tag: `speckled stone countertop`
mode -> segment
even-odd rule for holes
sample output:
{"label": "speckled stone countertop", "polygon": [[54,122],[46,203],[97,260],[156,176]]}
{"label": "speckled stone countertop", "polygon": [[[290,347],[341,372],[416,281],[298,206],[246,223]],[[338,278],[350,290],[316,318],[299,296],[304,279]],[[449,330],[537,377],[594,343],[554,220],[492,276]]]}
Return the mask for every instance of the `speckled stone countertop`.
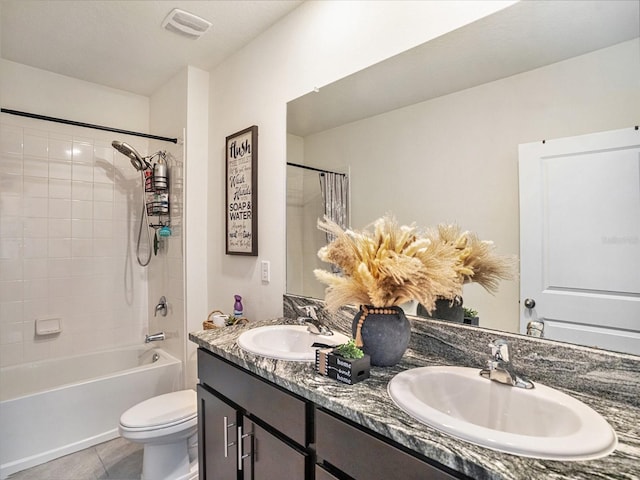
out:
{"label": "speckled stone countertop", "polygon": [[[290,323],[296,315],[295,306],[309,303],[308,298],[285,296],[285,318],[253,323],[249,325],[189,333],[190,339],[202,347],[312,402],[389,438],[410,449],[475,479],[640,479],[640,358],[500,332],[437,321],[412,318],[412,338],[409,348],[398,365],[385,368],[373,367],[369,379],[352,386],[346,385],[316,373],[312,363],[279,361],[249,354],[241,350],[236,343],[238,336],[247,329],[267,324]],[[561,390],[579,399],[604,416],[616,431],[620,443],[615,451],[605,458],[587,461],[566,462],[531,459],[498,452],[459,440],[420,423],[397,408],[387,393],[387,384],[397,373],[410,368],[435,365],[457,365],[481,368],[486,362],[489,342],[498,337],[505,338],[510,342],[516,367],[532,380]],[[337,330],[348,334],[353,313],[347,309],[339,314],[321,319]]]}

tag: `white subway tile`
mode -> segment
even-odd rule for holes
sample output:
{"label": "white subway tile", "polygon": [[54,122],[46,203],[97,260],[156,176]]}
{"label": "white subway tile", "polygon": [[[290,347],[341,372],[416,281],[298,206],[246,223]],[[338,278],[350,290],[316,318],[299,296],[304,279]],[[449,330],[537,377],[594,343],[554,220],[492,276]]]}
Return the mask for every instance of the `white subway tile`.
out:
{"label": "white subway tile", "polygon": [[23,130],[22,128],[5,124],[0,125],[0,154],[4,155],[7,154],[22,155],[23,147]]}
{"label": "white subway tile", "polygon": [[67,199],[71,198],[72,188],[71,181],[67,179],[58,179],[51,178],[49,181],[49,198],[62,198]]}
{"label": "white subway tile", "polygon": [[23,201],[23,212],[25,217],[42,217],[46,218],[49,214],[49,198],[35,198],[25,197]]}
{"label": "white subway tile", "polygon": [[24,218],[24,238],[48,238],[48,218]]}
{"label": "white subway tile", "polygon": [[[21,196],[23,193],[23,178],[22,174],[18,174],[4,173],[0,172],[0,196]],[[0,157],[0,166],[3,161]]]}
{"label": "white subway tile", "polygon": [[95,259],[88,257],[80,257],[78,258],[73,258],[71,262],[71,274],[74,276],[80,276],[87,277],[93,275],[95,270]]}
{"label": "white subway tile", "polygon": [[79,239],[73,238],[71,241],[72,257],[90,257],[94,255],[93,248],[93,243],[92,239]]}
{"label": "white subway tile", "polygon": [[62,160],[70,162],[72,159],[72,142],[70,139],[68,140],[53,138],[49,138],[49,158],[52,159]]}
{"label": "white subway tile", "polygon": [[103,202],[95,201],[93,208],[93,218],[98,219],[107,220],[111,220],[113,217],[113,202]]}
{"label": "white subway tile", "polygon": [[48,138],[46,132],[43,133],[44,136],[38,136],[30,134],[25,132],[23,139],[23,155],[28,156],[46,158],[48,157]]}
{"label": "white subway tile", "polygon": [[50,258],[47,260],[48,274],[49,278],[62,277],[70,277],[72,272],[72,259],[69,257],[65,258]]}
{"label": "white subway tile", "polygon": [[72,160],[74,164],[78,164],[93,165],[93,145],[88,143],[73,141],[73,147]]}
{"label": "white subway tile", "polygon": [[23,305],[24,305],[22,301],[13,301],[9,302],[0,302],[0,323],[22,322],[23,318]]}
{"label": "white subway tile", "polygon": [[[8,238],[21,239],[23,235],[23,221],[22,217],[18,216],[6,216],[2,215],[1,211],[2,209],[0,207],[0,215],[2,226],[0,229],[0,238]],[[2,202],[2,197],[0,197],[0,202]]]}
{"label": "white subway tile", "polygon": [[49,182],[48,178],[44,177],[31,177],[25,176],[23,180],[23,189],[25,197],[41,197],[48,197],[49,193]]}
{"label": "white subway tile", "polygon": [[24,201],[22,196],[10,195],[5,195],[4,193],[0,193],[0,215],[3,219],[9,217],[20,217],[23,215]]}
{"label": "white subway tile", "polygon": [[0,259],[0,281],[8,281],[23,280],[24,276],[24,268],[22,260],[16,257],[12,259]]}
{"label": "white subway tile", "polygon": [[17,322],[13,323],[0,324],[0,345],[4,345],[3,346],[16,343],[21,343],[23,340],[23,326],[22,322]]}
{"label": "white subway tile", "polygon": [[71,208],[71,218],[76,219],[93,219],[93,202],[85,201],[73,201]]}
{"label": "white subway tile", "polygon": [[48,221],[48,232],[49,238],[71,238],[71,219],[67,219],[49,218]]}
{"label": "white subway tile", "polygon": [[0,367],[5,367],[19,364],[23,362],[23,348],[22,344],[12,344],[10,345],[5,345],[0,351]]}
{"label": "white subway tile", "polygon": [[51,160],[49,164],[49,177],[52,178],[71,180],[72,176],[72,163],[68,161]]}
{"label": "white subway tile", "polygon": [[82,239],[93,238],[93,220],[88,220],[72,219],[71,223],[72,225],[72,238],[80,238]]}
{"label": "white subway tile", "polygon": [[25,157],[23,161],[23,174],[26,176],[42,177],[46,178],[49,174],[49,167],[47,159],[29,158]]}
{"label": "white subway tile", "polygon": [[73,181],[72,184],[72,191],[71,198],[74,200],[79,200],[92,201],[94,188],[93,184],[89,182]]}
{"label": "white subway tile", "polygon": [[22,156],[18,156],[9,154],[3,154],[0,158],[0,173],[5,174],[23,175],[23,161]]}
{"label": "white subway tile", "polygon": [[90,165],[73,163],[72,168],[72,179],[75,181],[80,181],[93,182],[93,167]]}
{"label": "white subway tile", "polygon": [[8,260],[19,258],[23,255],[24,250],[23,245],[23,240],[20,238],[0,238],[0,259],[10,259]]}
{"label": "white subway tile", "polygon": [[25,280],[32,280],[36,279],[47,278],[49,273],[48,266],[48,262],[40,259],[25,259],[23,262],[23,274]]}
{"label": "white subway tile", "polygon": [[29,320],[34,321],[36,318],[47,315],[49,314],[48,301],[45,299],[39,299],[37,300],[33,300],[25,301],[23,304],[24,311],[23,316],[24,322]]}
{"label": "white subway tile", "polygon": [[48,242],[48,252],[47,256],[50,258],[66,258],[71,257],[72,253],[72,242],[70,238],[50,238]]}
{"label": "white subway tile", "polygon": [[13,280],[15,281],[0,281],[0,302],[8,302],[23,301],[23,281]]}
{"label": "white subway tile", "polygon": [[111,239],[114,234],[113,220],[108,220],[94,219],[93,224],[93,234],[94,238]]}
{"label": "white subway tile", "polygon": [[48,254],[48,242],[47,238],[24,238],[24,258],[30,258],[28,259],[39,258],[47,258]]}
{"label": "white subway tile", "polygon": [[25,301],[31,300],[48,299],[49,295],[49,290],[48,286],[49,280],[45,278],[45,279],[24,280],[23,295]]}
{"label": "white subway tile", "polygon": [[57,218],[62,219],[66,219],[71,218],[72,212],[72,204],[71,200],[67,199],[49,199],[49,213],[48,217],[53,219]]}
{"label": "white subway tile", "polygon": [[94,200],[97,201],[109,202],[113,202],[114,198],[114,189],[113,185],[107,184],[95,184],[93,187]]}

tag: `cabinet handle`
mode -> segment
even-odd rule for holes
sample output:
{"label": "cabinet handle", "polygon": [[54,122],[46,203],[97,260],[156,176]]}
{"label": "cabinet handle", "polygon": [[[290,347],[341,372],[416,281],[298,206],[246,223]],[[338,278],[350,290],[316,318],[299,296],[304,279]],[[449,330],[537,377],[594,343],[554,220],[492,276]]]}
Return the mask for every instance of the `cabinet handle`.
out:
{"label": "cabinet handle", "polygon": [[242,426],[238,426],[238,470],[241,471],[243,470],[243,460],[251,456],[251,452],[247,453],[248,454],[243,454],[243,444],[242,440],[253,435],[253,433],[249,433],[243,434],[242,431]]}
{"label": "cabinet handle", "polygon": [[228,421],[228,417],[224,415],[223,420],[223,428],[224,450],[224,457],[228,459],[228,447],[235,445],[235,443],[233,442],[229,442],[228,435],[228,429],[233,427],[236,425],[233,423],[229,423]]}

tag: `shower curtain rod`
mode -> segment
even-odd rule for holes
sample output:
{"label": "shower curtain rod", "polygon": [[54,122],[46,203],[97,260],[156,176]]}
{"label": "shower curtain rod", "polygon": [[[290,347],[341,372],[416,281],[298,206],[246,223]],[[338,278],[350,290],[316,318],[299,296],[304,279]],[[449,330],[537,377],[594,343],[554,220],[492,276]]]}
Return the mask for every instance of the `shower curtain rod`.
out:
{"label": "shower curtain rod", "polygon": [[318,168],[295,163],[287,162],[286,165],[300,168],[304,169],[318,172],[323,173],[332,173],[337,175],[346,176],[348,175],[345,173],[335,172]]}
{"label": "shower curtain rod", "polygon": [[20,116],[59,123],[89,128],[117,133],[130,135],[169,142],[176,144],[178,143],[178,139],[148,134],[126,130],[86,123],[63,119],[13,110],[9,109],[1,108],[0,112]]}

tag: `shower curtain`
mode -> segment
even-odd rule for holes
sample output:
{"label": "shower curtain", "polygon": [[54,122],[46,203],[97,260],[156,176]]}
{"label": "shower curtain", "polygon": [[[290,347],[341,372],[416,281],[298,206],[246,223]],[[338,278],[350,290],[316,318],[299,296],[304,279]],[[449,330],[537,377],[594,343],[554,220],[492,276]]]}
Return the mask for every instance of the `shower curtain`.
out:
{"label": "shower curtain", "polygon": [[[323,172],[319,174],[320,185],[322,196],[325,216],[343,228],[347,228],[349,223],[349,180],[347,175],[330,172]],[[331,242],[335,237],[332,233],[327,233],[327,243]]]}

